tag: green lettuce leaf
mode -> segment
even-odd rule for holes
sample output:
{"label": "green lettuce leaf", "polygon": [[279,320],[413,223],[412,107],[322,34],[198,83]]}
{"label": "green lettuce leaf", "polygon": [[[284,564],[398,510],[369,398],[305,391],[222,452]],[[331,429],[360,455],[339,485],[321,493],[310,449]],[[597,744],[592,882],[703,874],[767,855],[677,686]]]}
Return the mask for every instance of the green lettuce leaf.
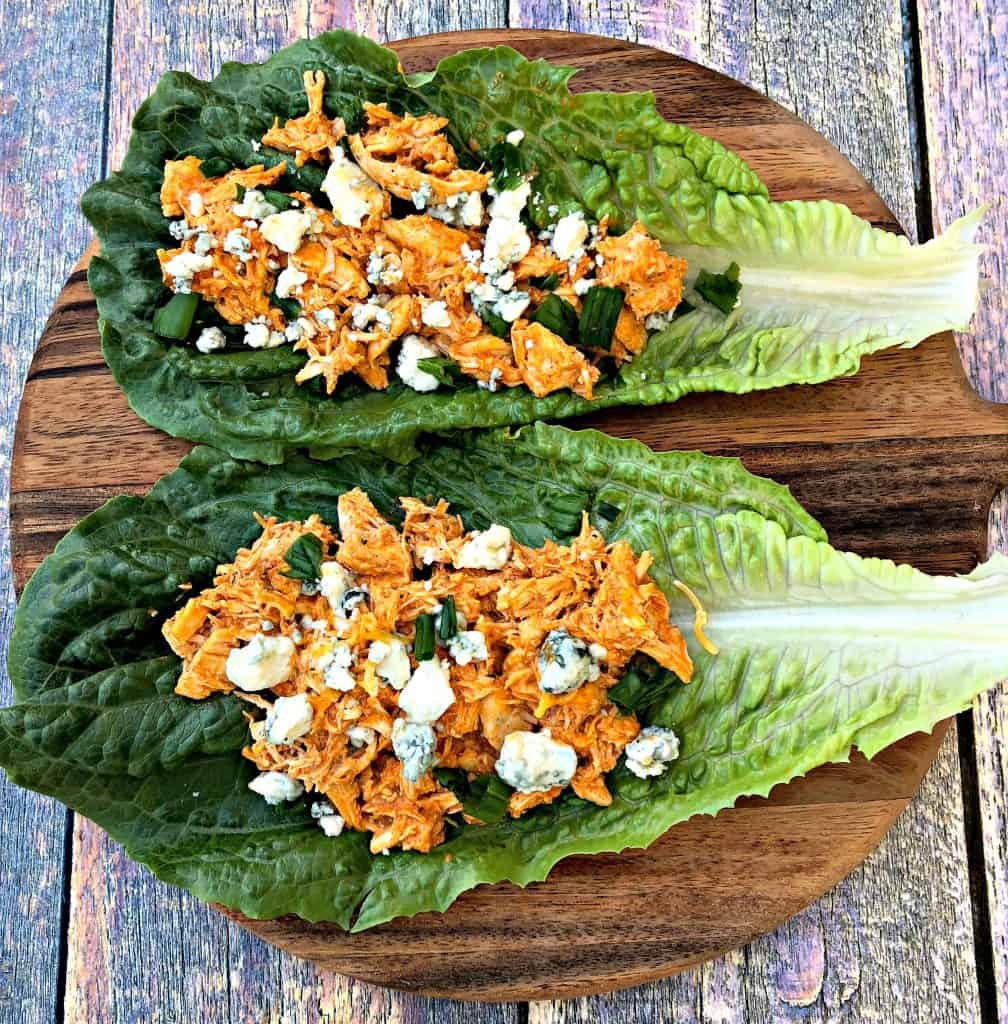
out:
{"label": "green lettuce leaf", "polygon": [[[698,390],[741,392],[799,382],[816,382],[856,372],[864,354],[895,345],[911,346],[940,329],[966,327],[976,303],[978,247],[971,242],[977,214],[956,223],[942,239],[919,247],[874,228],[834,203],[771,203],[764,185],[743,161],[712,140],[660,118],[650,93],[570,93],[572,69],[526,59],[507,47],[464,51],[421,75],[403,76],[391,51],[341,30],[285,48],[261,65],[227,64],[210,84],[175,71],[166,75],[137,113],[123,169],[89,190],[81,203],[101,242],[101,254],[90,263],[89,282],[97,298],[104,355],[135,412],[164,431],[223,449],[235,456],[277,464],[293,449],[326,459],[363,447],[406,462],[424,433],[562,418],[609,406],[668,402]],[[645,353],[599,387],[593,403],[563,391],[538,400],[524,387],[489,393],[470,381],[422,395],[396,382],[380,393],[346,379],[330,397],[292,380],[305,357],[288,349],[202,354],[154,335],[152,313],[166,298],[155,250],[173,244],[157,200],[165,160],[191,154],[246,165],[283,160],[282,153],[251,147],[273,120],[305,112],[301,73],[309,67],[327,72],[326,111],[357,125],[364,100],[388,102],[394,110],[433,111],[448,116],[457,150],[473,164],[510,130],[523,129],[522,157],[537,173],[531,216],[541,225],[559,212],[582,208],[594,217],[608,216],[617,230],[638,218],[668,249],[689,259],[691,281],[700,271],[719,272],[735,261],[740,267],[741,305],[727,316],[690,293],[695,310],[653,336]],[[321,168],[290,166],[278,187],[318,190]]]}
{"label": "green lettuce leaf", "polygon": [[[160,877],[257,918],[291,913],[362,930],[399,915],[446,908],[461,891],[506,878],[520,884],[542,879],[563,856],[647,845],[674,823],[697,813],[713,814],[746,794],[760,794],[825,762],[846,760],[853,745],[868,755],[967,706],[974,695],[1008,673],[1008,560],[997,558],[963,578],[935,578],[905,567],[836,551],[785,488],[747,473],[738,461],[687,453],[655,453],[636,442],[538,424],[515,432],[477,432],[424,448],[409,466],[364,453],[319,464],[298,455],[280,467],[237,461],[217,451],[199,447],[144,497],[119,497],[80,522],[30,580],[18,610],[9,661],[17,702],[0,713],[0,760],[13,782],[53,795],[94,820]],[[676,729],[683,756],[660,778],[640,781],[620,766],[610,777],[614,802],[598,808],[569,795],[520,819],[462,828],[434,855],[403,852],[373,859],[360,832],[327,839],[300,804],[272,808],[246,789],[256,770],[239,755],[246,731],[239,700],[226,695],[195,703],[171,692],[180,664],[160,640],[160,625],[189,594],[180,585],[207,586],[217,565],[258,534],[252,513],[334,520],[339,494],[361,485],[386,515],[395,516],[399,494],[446,497],[471,528],[505,522],[524,543],[567,539],[578,530],[583,509],[608,536],[654,554],[653,576],[668,594],[697,664],[690,686],[670,685],[642,717]],[[691,643],[691,607],[671,584],[684,580],[711,609],[709,633],[722,652],[713,658]]]}

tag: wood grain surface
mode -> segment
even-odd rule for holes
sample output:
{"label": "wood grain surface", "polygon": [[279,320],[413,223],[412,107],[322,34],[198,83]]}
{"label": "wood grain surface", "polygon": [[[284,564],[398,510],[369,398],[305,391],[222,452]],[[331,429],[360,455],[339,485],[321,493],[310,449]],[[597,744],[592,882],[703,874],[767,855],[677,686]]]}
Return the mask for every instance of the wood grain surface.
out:
{"label": "wood grain surface", "polygon": [[[560,866],[547,883],[520,891],[501,886],[469,893],[444,915],[424,915],[355,936],[294,920],[242,923],[273,943],[347,974],[388,985],[456,997],[504,999],[556,998],[636,984],[732,949],[789,917],[848,873],[878,841],[914,791],[937,748],[937,738],[915,737],[872,761],[823,769],[763,800],[678,826],[650,850],[616,857],[574,858]],[[933,339],[916,352],[892,352],[873,358],[859,377],[820,387],[784,389],[756,396],[696,396],[662,410],[625,410],[587,421],[660,448],[701,446],[711,452],[740,454],[751,468],[790,482],[800,500],[824,520],[836,543],[870,553],[912,559],[926,569],[960,571],[973,566],[985,546],[986,509],[998,483],[999,459],[1008,431],[1008,410],[981,402],[966,382],[951,337]],[[133,418],[98,355],[94,308],[79,269],[56,305],[28,378],[19,420],[11,490],[15,578],[21,581],[71,523],[117,490],[143,490],[176,463],[186,444],[164,437]],[[583,65],[579,87],[654,88],[663,113],[720,139],[746,157],[778,196],[815,194],[839,199],[879,224],[896,227],[892,214],[845,159],[786,110],[709,71],[658,52],[594,37],[535,32],[433,37],[397,46],[408,70],[423,67],[460,46],[512,41],[526,53]],[[69,1007],[88,1020],[97,990],[114,998],[113,978],[86,971],[90,949],[128,924],[106,917],[122,900],[95,901],[94,855],[102,843],[92,828],[75,830],[68,964],[91,982],[74,993]],[[86,415],[89,431],[75,429]]]}
{"label": "wood grain surface", "polygon": [[[69,942],[79,953],[60,973],[58,908],[63,815],[52,815],[50,803],[0,783],[0,816],[6,836],[0,874],[0,1021],[198,1021],[501,1020],[566,1021],[599,1019],[763,1022],[773,1020],[981,1021],[976,975],[985,976],[982,947],[974,953],[966,843],[978,836],[964,833],[958,755],[949,739],[919,794],[874,856],[828,896],[773,934],[709,965],[618,995],[503,1009],[451,1005],[383,991],[324,973],[277,953],[219,919],[215,929],[198,902],[149,878],[88,823],[77,823]],[[580,29],[656,43],[749,82],[800,114],[850,155],[912,234],[929,185],[919,174],[929,128],[916,116],[921,97],[916,38],[931,32],[935,54],[962,69],[949,77],[939,98],[953,149],[967,150],[958,132],[960,104],[981,105],[968,145],[989,154],[1003,115],[1004,45],[985,45],[978,61],[959,34],[959,19],[971,21],[975,37],[1005,25],[980,3],[941,16],[934,6],[909,4],[905,36],[897,3],[765,0],[747,5],[646,0],[525,2],[409,5],[384,2],[210,0],[195,7],[120,0],[112,5],[0,0],[0,20],[8,31],[0,42],[3,166],[0,188],[6,238],[22,230],[24,263],[0,256],[0,372],[7,383],[0,395],[8,451],[19,386],[46,311],[86,234],[75,208],[76,194],[93,176],[85,137],[100,139],[102,114],[108,122],[113,165],[124,146],[129,116],[163,70],[177,66],[207,77],[225,59],[258,60],[286,41],[339,24],[386,38],[440,29],[511,24]],[[984,155],[975,167],[964,154],[951,173],[990,184],[988,198],[1005,194],[1004,165]],[[29,897],[3,898],[30,875],[36,861],[47,861],[47,880]],[[40,202],[39,171],[74,165],[67,177]],[[98,943],[79,930],[90,913],[102,913],[113,931]],[[983,392],[1006,366],[995,359],[978,367],[973,381]],[[985,775],[981,764],[979,786],[1004,804],[1004,775]],[[66,157],[66,122],[73,122],[80,156]],[[103,95],[90,91],[108,48]],[[915,881],[912,900],[893,881],[904,875]],[[72,51],[80,60],[48,62],[48,54]],[[47,85],[32,87],[44,65]],[[27,810],[11,816],[12,799]],[[997,1019],[984,1005],[984,1022]]]}

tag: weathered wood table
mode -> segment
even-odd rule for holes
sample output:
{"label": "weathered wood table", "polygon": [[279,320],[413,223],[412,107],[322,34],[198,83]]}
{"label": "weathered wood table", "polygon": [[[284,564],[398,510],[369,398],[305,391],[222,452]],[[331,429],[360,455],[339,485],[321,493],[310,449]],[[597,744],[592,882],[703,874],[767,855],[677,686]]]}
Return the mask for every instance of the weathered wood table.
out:
{"label": "weathered wood table", "polygon": [[[1008,693],[984,696],[950,733],[919,795],[874,856],[839,888],[776,932],[736,953],[668,981],[572,1003],[490,1006],[452,1004],[385,991],[327,974],[275,951],[128,862],[100,831],[49,802],[0,783],[0,1024],[47,1022],[256,1022],[436,1020],[561,1022],[601,1019],[737,1022],[840,1020],[1008,1022],[1008,844],[1004,814],[1008,784]],[[1008,17],[990,0],[904,3],[772,0],[745,6],[664,0],[603,5],[575,0],[473,0],[469,4],[254,0],[213,0],[169,5],[158,0],[0,0],[4,33],[0,46],[0,205],[5,219],[0,264],[4,467],[8,460],[21,383],[48,308],[89,235],[75,204],[80,191],[121,159],[133,110],[164,69],[178,66],[208,77],[224,59],[257,60],[292,39],[342,25],[385,40],[443,30],[511,25],[593,32],[650,43],[712,66],[769,94],[820,130],[857,164],[912,234],[922,238],[984,199],[1000,199],[1008,188]],[[995,283],[984,298],[975,336],[962,342],[965,362],[981,395],[1008,402],[1005,296],[1006,211],[996,206],[988,217],[986,273]],[[999,504],[992,512],[992,538],[1008,538],[1007,518]],[[5,578],[4,633],[14,609]]]}

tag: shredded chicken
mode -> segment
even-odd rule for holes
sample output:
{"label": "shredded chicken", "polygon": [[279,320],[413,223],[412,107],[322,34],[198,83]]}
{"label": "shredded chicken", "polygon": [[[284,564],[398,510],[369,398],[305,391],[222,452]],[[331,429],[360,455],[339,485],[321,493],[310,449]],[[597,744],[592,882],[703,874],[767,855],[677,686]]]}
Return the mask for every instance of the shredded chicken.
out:
{"label": "shredded chicken", "polygon": [[[263,532],[254,543],[218,569],[213,585],[192,597],[164,626],[164,636],[184,665],[175,691],[194,700],[233,691],[250,703],[251,742],[243,752],[262,772],[279,772],[328,801],[349,828],[370,832],[373,853],[396,847],[428,851],[444,840],[446,817],[463,813],[458,799],[426,770],[410,782],[392,746],[393,725],[405,713],[399,704],[406,676],[421,664],[412,654],[400,680],[391,680],[375,653],[397,641],[413,645],[419,616],[443,611],[446,598],[453,598],[458,630],[479,631],[486,649],[469,660],[447,652],[448,641],[440,638],[435,659],[447,671],[451,700],[435,721],[436,766],[461,769],[472,777],[493,772],[505,739],[514,732],[548,730],[553,740],[574,749],[578,761],[569,786],[581,798],[603,806],[612,802],[605,777],[641,729],[635,715],[620,713],[607,694],[634,655],[643,652],[687,682],[693,669],[681,634],[669,621],[669,604],[648,573],[650,556],[636,556],[624,541],[609,545],[584,516],[580,533],[565,546],[548,540],[538,549],[513,542],[500,568],[459,568],[480,535],[468,532],[443,500],[430,505],[410,496],[399,499],[404,513],[401,530],[383,517],[362,490],[344,493],[338,501],[338,535],[316,515],[300,522],[257,517]],[[569,693],[546,693],[541,686],[540,652],[548,635],[563,629],[593,652],[597,671]],[[229,658],[265,637],[283,645],[288,661],[283,678],[264,692],[244,692],[231,678]],[[310,726],[289,742],[271,740],[259,712],[274,709],[278,698],[304,694],[310,705]],[[321,586],[291,578],[286,558],[293,544],[310,533],[322,548]],[[516,817],[557,797],[564,787],[553,786],[510,795],[509,812]],[[345,654],[346,673],[330,678],[334,652]],[[332,571],[343,581],[336,593],[327,582]]]}
{"label": "shredded chicken", "polygon": [[[425,359],[434,354],[454,362],[461,374],[490,390],[525,385],[539,397],[567,388],[591,400],[604,357],[619,365],[641,352],[647,343],[646,316],[671,313],[681,299],[686,262],[667,255],[639,223],[621,236],[610,236],[606,218],[592,227],[581,221],[582,241],[564,244],[548,231],[538,238],[523,218],[528,195],[510,214],[508,193],[496,194],[489,171],[461,166],[444,117],[395,113],[383,104],[365,104],[363,130],[349,136],[343,119],[325,114],[325,74],[309,69],[303,76],[308,111],[281,124],[277,118],[260,144],[293,156],[298,169],[311,162],[327,169],[320,196],[278,189],[288,164],[260,165],[207,178],[197,156],[167,162],[161,194],[162,212],[171,219],[177,247],[157,251],[167,288],[204,297],[226,323],[244,330],[214,335],[211,348],[242,344],[255,348],[289,345],[306,356],[296,382],[319,381],[331,395],[345,376],[354,374],[370,388],[385,389],[396,379],[420,391],[436,386],[420,365],[401,356],[410,346]],[[608,350],[580,348],[577,337],[563,337],[535,322],[537,309],[551,292],[579,312],[587,289],[596,285],[620,289],[625,297]],[[414,213],[393,210],[393,203],[411,203]]]}

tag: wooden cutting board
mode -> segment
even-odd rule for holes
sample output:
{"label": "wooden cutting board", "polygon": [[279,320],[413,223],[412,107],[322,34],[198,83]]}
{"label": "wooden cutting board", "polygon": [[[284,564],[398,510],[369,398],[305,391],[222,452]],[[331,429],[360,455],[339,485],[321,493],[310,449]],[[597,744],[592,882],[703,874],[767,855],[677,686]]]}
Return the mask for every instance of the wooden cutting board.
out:
{"label": "wooden cutting board", "polygon": [[[917,789],[945,730],[943,725],[931,736],[912,736],[869,761],[825,767],[775,791],[769,800],[747,799],[730,811],[678,825],[647,851],[568,859],[542,885],[483,887],[465,895],[444,914],[426,914],[356,935],[290,918],[260,923],[229,915],[266,940],[341,973],[386,985],[451,997],[522,1000],[583,995],[664,976],[741,945],[789,917],[836,884],[872,850]],[[969,571],[985,553],[989,502],[1008,474],[1001,472],[1008,434],[1008,409],[980,401],[965,378],[952,336],[933,337],[917,349],[873,355],[856,378],[743,396],[701,394],[662,408],[618,410],[581,421],[620,435],[640,438],[658,449],[691,448],[741,457],[749,469],[790,484],[798,499],[825,524],[836,546],[913,563],[931,572]],[[85,257],[60,294],[29,374],[17,428],[11,490],[13,564],[18,589],[66,530],[115,493],[143,493],[191,447],[149,428],[131,413],[100,357],[95,306],[84,276]],[[436,36],[394,44],[407,70],[419,70],[462,48],[509,43],[528,55],[580,66],[574,89],[655,90],[662,114],[716,138],[748,159],[776,197],[839,200],[880,226],[899,231],[893,215],[856,170],[822,137],[770,100],[721,75],[652,49],[595,37],[536,31],[498,31]]]}

